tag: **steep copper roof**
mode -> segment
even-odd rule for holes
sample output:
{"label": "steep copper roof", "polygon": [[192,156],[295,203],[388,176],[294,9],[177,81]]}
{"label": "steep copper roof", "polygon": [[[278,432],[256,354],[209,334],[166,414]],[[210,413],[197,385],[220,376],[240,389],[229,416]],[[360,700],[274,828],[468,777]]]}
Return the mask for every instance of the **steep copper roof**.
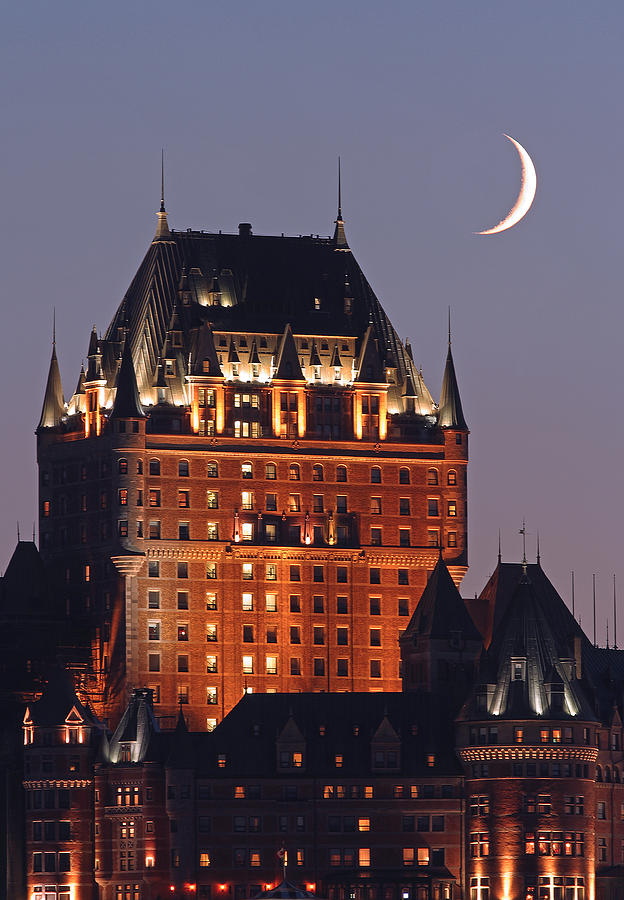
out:
{"label": "steep copper roof", "polygon": [[[294,333],[313,335],[338,334],[363,338],[370,322],[373,336],[382,353],[389,348],[396,362],[400,382],[409,375],[416,379],[416,369],[351,252],[336,252],[334,239],[313,237],[279,237],[250,234],[217,234],[173,231],[151,244],[143,261],[107,331],[103,343],[103,365],[109,378],[113,361],[118,358],[122,331],[127,325],[139,389],[148,392],[179,294],[181,275],[185,268],[184,291],[185,341],[189,331],[208,321],[214,330],[249,333],[260,330],[282,335],[289,322]],[[215,273],[218,277],[220,305],[207,305],[212,297]],[[350,314],[345,312],[345,280],[353,297]]]}
{"label": "steep copper roof", "polygon": [[140,401],[130,344],[126,341],[117,380],[117,387],[114,404],[111,413],[111,418],[144,418],[144,413]]}

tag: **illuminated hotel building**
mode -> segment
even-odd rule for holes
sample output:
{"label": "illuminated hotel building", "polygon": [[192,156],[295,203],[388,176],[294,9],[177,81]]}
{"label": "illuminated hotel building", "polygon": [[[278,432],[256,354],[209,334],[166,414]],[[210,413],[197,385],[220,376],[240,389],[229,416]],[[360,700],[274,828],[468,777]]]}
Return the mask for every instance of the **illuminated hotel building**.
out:
{"label": "illuminated hotel building", "polygon": [[622,750],[623,651],[597,648],[589,642],[539,565],[499,564],[479,599],[463,601],[443,560],[439,559],[401,639],[402,692],[246,693],[212,732],[188,730],[183,704],[174,727],[162,728],[149,689],[134,689],[116,728],[105,728],[77,697],[66,675],[52,677],[38,702],[29,703],[23,720],[27,883],[29,900],[189,900],[250,900],[281,880],[280,847],[288,854],[288,880],[331,900],[616,900],[624,898],[624,756]]}
{"label": "illuminated hotel building", "polygon": [[98,712],[116,722],[132,689],[150,687],[157,716],[174,722],[181,701],[192,729],[212,729],[246,691],[393,691],[401,686],[395,647],[437,558],[439,546],[457,584],[467,569],[466,477],[468,438],[449,344],[440,402],[434,402],[407,342],[401,342],[348,246],[340,207],[333,238],[257,236],[246,223],[234,234],[170,231],[163,202],[154,240],[103,338],[91,332],[87,364],[69,401],[65,404],[54,350],[38,433],[41,553],[70,621],[91,631],[92,660],[82,679]]}

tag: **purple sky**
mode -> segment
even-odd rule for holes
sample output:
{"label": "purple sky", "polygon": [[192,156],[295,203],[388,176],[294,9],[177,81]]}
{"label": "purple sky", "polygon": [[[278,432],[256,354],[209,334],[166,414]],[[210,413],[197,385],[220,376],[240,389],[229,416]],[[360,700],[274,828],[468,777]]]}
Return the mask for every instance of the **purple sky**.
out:
{"label": "purple sky", "polygon": [[[36,515],[35,439],[49,357],[52,309],[56,305],[58,349],[66,396],[72,393],[93,322],[104,331],[152,237],[159,190],[160,147],[166,147],[168,217],[172,227],[235,230],[239,221],[251,221],[257,233],[330,233],[336,205],[336,156],[343,158],[343,207],[350,245],[402,337],[409,336],[431,391],[438,397],[444,360],[447,305],[452,307],[455,358],[466,416],[472,431],[469,504],[470,562],[463,593],[480,590],[495,565],[498,527],[502,532],[504,560],[521,558],[521,518],[527,518],[529,556],[534,557],[536,529],[540,529],[543,565],[566,598],[572,569],[576,571],[577,601],[586,628],[591,622],[591,573],[597,572],[600,642],[611,607],[611,573],[618,572],[624,597],[621,520],[624,417],[621,413],[622,281],[621,175],[624,144],[622,109],[624,7],[618,2],[401,2],[186,2],[78,3],[5,3],[0,14],[0,88],[2,135],[0,284],[6,323],[0,334],[0,401],[5,423],[0,439],[2,497],[0,559],[10,558],[18,518],[27,536]],[[498,236],[478,237],[471,233],[494,225],[514,203],[520,179],[519,160],[504,131],[526,146],[538,170],[538,192],[532,210],[517,227]]]}

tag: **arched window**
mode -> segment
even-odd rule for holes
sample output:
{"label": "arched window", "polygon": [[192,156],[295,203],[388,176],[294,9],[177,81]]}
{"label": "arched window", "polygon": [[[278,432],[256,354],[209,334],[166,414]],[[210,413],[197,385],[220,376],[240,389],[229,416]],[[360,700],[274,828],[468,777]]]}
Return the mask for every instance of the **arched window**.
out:
{"label": "arched window", "polygon": [[455,486],[457,483],[457,474],[455,470],[449,470],[447,477],[447,484],[450,486]]}
{"label": "arched window", "polygon": [[399,471],[399,484],[410,484],[410,470],[406,467],[401,467]]}
{"label": "arched window", "polygon": [[377,466],[371,467],[371,475],[370,479],[371,483],[381,483],[382,480],[381,475],[381,468]]}
{"label": "arched window", "polygon": [[185,459],[181,459],[178,463],[178,473],[179,477],[189,477],[189,461]]}
{"label": "arched window", "polygon": [[597,782],[601,782],[603,781],[602,774],[602,770],[600,766],[596,766],[596,780]]}
{"label": "arched window", "polygon": [[313,467],[313,481],[323,481],[324,477],[323,466],[320,464],[315,464]]}
{"label": "arched window", "polygon": [[617,766],[614,766],[613,771],[613,780],[616,784],[620,782],[620,777],[619,770]]}
{"label": "arched window", "polygon": [[276,480],[277,476],[277,467],[275,463],[267,463],[265,467],[265,478],[268,480]]}
{"label": "arched window", "polygon": [[339,465],[336,469],[336,482],[347,482],[347,470],[346,466]]}
{"label": "arched window", "polygon": [[218,467],[218,463],[215,461],[209,461],[207,464],[207,478],[218,478],[219,471]]}
{"label": "arched window", "polygon": [[438,476],[438,470],[434,468],[430,468],[427,472],[427,485],[438,485],[439,481]]}
{"label": "arched window", "polygon": [[149,462],[149,475],[159,476],[161,474],[160,461],[159,459],[153,458]]}
{"label": "arched window", "polygon": [[296,481],[300,481],[300,468],[298,464],[292,463],[289,467],[289,480]]}
{"label": "arched window", "polygon": [[610,783],[611,781],[611,770],[609,766],[605,766],[605,782]]}
{"label": "arched window", "polygon": [[118,473],[124,475],[128,474],[128,461],[124,458],[120,458],[118,462]]}
{"label": "arched window", "polygon": [[143,475],[143,460],[138,458],[137,463],[137,474],[139,475]]}

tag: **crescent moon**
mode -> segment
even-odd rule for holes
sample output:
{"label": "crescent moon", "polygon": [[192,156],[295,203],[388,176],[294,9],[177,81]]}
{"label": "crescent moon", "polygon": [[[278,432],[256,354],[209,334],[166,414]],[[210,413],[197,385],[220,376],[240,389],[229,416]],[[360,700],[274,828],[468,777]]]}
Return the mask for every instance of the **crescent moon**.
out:
{"label": "crescent moon", "polygon": [[495,226],[487,230],[476,232],[480,235],[490,235],[499,233],[516,225],[528,212],[533,202],[537,187],[537,177],[535,167],[528,153],[522,145],[506,133],[504,136],[514,145],[520,157],[522,169],[520,192],[515,204],[506,216]]}

